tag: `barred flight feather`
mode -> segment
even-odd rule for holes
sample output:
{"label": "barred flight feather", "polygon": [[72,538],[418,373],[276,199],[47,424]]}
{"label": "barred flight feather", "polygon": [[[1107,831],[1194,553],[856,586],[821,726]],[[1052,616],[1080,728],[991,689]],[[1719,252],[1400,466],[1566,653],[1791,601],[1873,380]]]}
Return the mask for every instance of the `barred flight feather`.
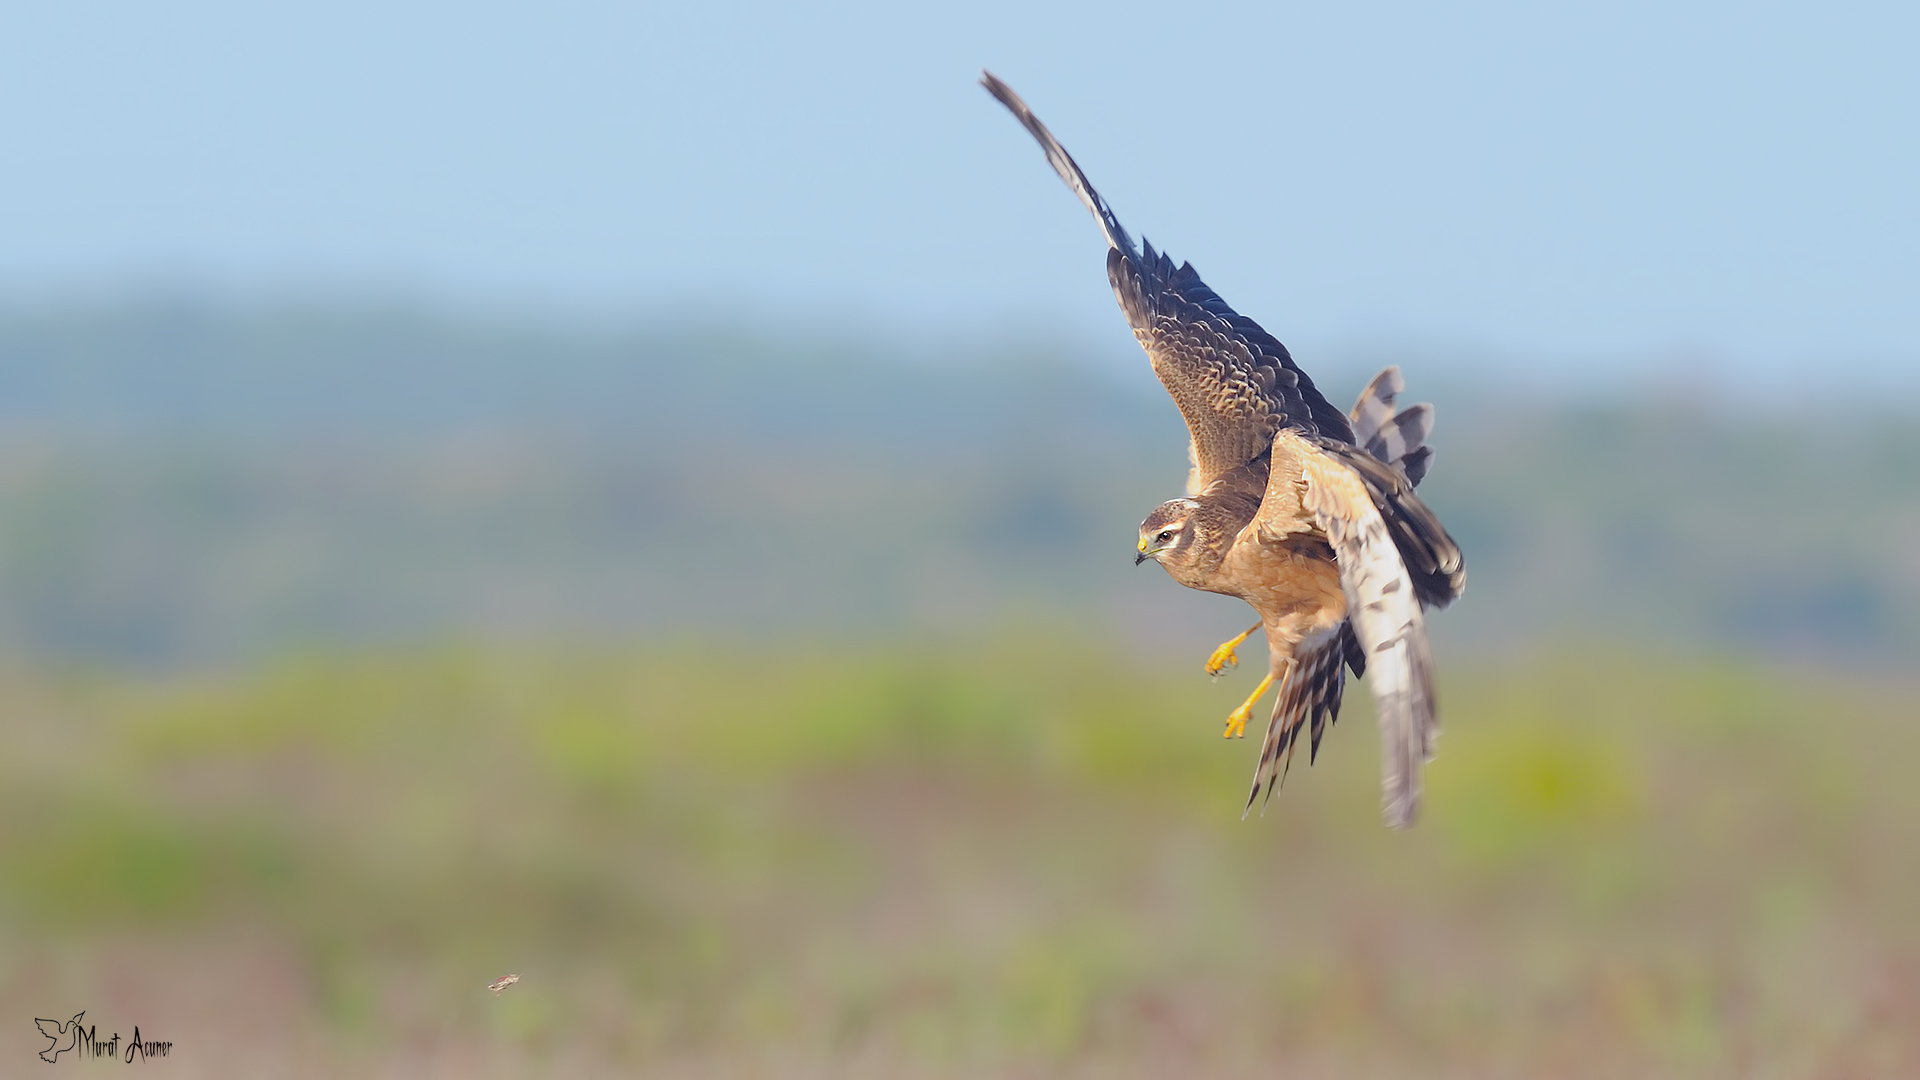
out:
{"label": "barred flight feather", "polygon": [[[1243,815],[1248,814],[1264,789],[1267,799],[1283,779],[1301,732],[1310,732],[1310,764],[1314,762],[1325,730],[1338,718],[1344,692],[1345,674],[1349,659],[1359,650],[1349,624],[1344,624],[1317,643],[1304,643],[1296,648],[1274,706]],[[1364,657],[1357,659],[1356,676],[1364,669]]]}
{"label": "barred flight feather", "polygon": [[1322,451],[1346,465],[1365,487],[1403,561],[1419,599],[1427,607],[1444,608],[1463,592],[1466,575],[1460,549],[1433,513],[1415,494],[1412,481],[1403,471],[1358,448],[1328,440],[1317,441]]}
{"label": "barred flight feather", "polygon": [[1429,403],[1418,404],[1395,412],[1396,395],[1404,391],[1404,381],[1397,366],[1389,366],[1381,371],[1361,393],[1349,415],[1354,431],[1354,441],[1383,462],[1399,465],[1413,487],[1426,475],[1433,449],[1423,444],[1432,432],[1433,408]]}
{"label": "barred flight feather", "polygon": [[1327,535],[1337,555],[1349,609],[1348,621],[1367,655],[1382,744],[1383,815],[1389,827],[1404,828],[1415,820],[1421,788],[1421,768],[1433,754],[1438,722],[1431,685],[1431,665],[1420,601],[1388,526],[1362,477],[1332,454],[1316,454],[1305,458],[1307,486],[1301,503]]}
{"label": "barred flight feather", "polygon": [[1393,417],[1396,398],[1404,389],[1404,380],[1397,366],[1389,366],[1378,373],[1370,383],[1362,390],[1349,414],[1356,443],[1363,446],[1369,443],[1385,423]]}

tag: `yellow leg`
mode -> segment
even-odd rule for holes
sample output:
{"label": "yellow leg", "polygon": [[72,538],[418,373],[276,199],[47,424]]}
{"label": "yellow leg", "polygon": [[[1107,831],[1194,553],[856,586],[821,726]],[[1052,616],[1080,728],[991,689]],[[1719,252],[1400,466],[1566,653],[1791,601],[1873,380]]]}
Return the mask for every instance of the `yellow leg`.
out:
{"label": "yellow leg", "polygon": [[1211,655],[1205,665],[1208,674],[1217,677],[1226,669],[1237,667],[1236,649],[1252,634],[1261,629],[1262,624],[1257,623],[1246,631],[1218,647]]}
{"label": "yellow leg", "polygon": [[1273,684],[1274,678],[1270,673],[1264,677],[1251,695],[1229,715],[1222,738],[1234,738],[1244,736],[1246,726],[1250,719],[1252,708]]}

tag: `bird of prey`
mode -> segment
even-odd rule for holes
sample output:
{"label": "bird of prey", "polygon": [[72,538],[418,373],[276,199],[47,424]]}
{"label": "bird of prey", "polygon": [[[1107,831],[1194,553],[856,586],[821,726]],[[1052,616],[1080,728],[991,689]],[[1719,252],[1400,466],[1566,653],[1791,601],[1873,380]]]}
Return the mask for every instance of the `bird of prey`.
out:
{"label": "bird of prey", "polygon": [[1403,384],[1397,368],[1381,372],[1346,415],[1329,403],[1278,340],[1218,297],[1193,268],[1132,239],[1068,153],[1011,88],[989,72],[982,83],[1040,143],[1051,165],[1095,217],[1107,241],[1107,276],[1134,335],[1185,420],[1190,436],[1187,494],[1156,507],[1140,526],[1135,563],[1154,559],[1181,585],[1241,598],[1256,610],[1260,623],[1217,649],[1206,665],[1213,674],[1236,663],[1235,648],[1256,630],[1264,630],[1270,653],[1269,671],[1246,701],[1229,715],[1225,736],[1241,737],[1254,707],[1271,687],[1279,687],[1246,807],[1274,787],[1303,729],[1310,734],[1310,763],[1340,707],[1346,671],[1370,673],[1382,741],[1384,818],[1395,829],[1411,824],[1417,811],[1423,766],[1433,755],[1437,724],[1423,608],[1443,607],[1461,594],[1466,579],[1459,548],[1413,490],[1430,463],[1431,407],[1394,408]]}
{"label": "bird of prey", "polygon": [[[35,1019],[35,1023],[42,1035],[50,1039],[50,1045],[38,1055],[47,1063],[56,1063],[59,1054],[72,1049],[78,1044],[84,1011],[73,1017],[71,1021],[64,1023],[51,1019]],[[68,1045],[63,1047],[58,1045],[63,1037],[68,1039]]]}

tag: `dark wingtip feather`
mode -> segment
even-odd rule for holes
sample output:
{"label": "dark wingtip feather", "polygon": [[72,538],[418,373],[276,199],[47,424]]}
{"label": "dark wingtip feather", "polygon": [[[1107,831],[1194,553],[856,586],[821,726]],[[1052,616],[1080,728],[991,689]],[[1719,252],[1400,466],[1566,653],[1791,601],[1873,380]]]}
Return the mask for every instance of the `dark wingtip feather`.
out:
{"label": "dark wingtip feather", "polygon": [[1407,475],[1410,484],[1417,487],[1428,471],[1433,453],[1432,446],[1422,446],[1410,452],[1401,459],[1399,463]]}
{"label": "dark wingtip feather", "polygon": [[1011,112],[1041,146],[1055,171],[1096,218],[1110,245],[1132,259],[1138,257],[1131,238],[1072,157],[1013,89],[989,71],[982,70],[981,84],[990,94]]}

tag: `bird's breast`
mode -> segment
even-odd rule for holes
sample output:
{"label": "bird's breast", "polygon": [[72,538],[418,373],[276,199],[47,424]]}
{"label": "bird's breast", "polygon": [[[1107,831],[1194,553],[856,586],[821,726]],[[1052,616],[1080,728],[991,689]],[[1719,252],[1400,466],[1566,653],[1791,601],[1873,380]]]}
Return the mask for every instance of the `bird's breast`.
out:
{"label": "bird's breast", "polygon": [[1221,579],[1233,582],[1233,592],[1254,607],[1269,626],[1280,625],[1298,628],[1302,635],[1339,624],[1345,617],[1346,603],[1337,562],[1325,538],[1306,532],[1264,541],[1245,534],[1231,548],[1221,567]]}

